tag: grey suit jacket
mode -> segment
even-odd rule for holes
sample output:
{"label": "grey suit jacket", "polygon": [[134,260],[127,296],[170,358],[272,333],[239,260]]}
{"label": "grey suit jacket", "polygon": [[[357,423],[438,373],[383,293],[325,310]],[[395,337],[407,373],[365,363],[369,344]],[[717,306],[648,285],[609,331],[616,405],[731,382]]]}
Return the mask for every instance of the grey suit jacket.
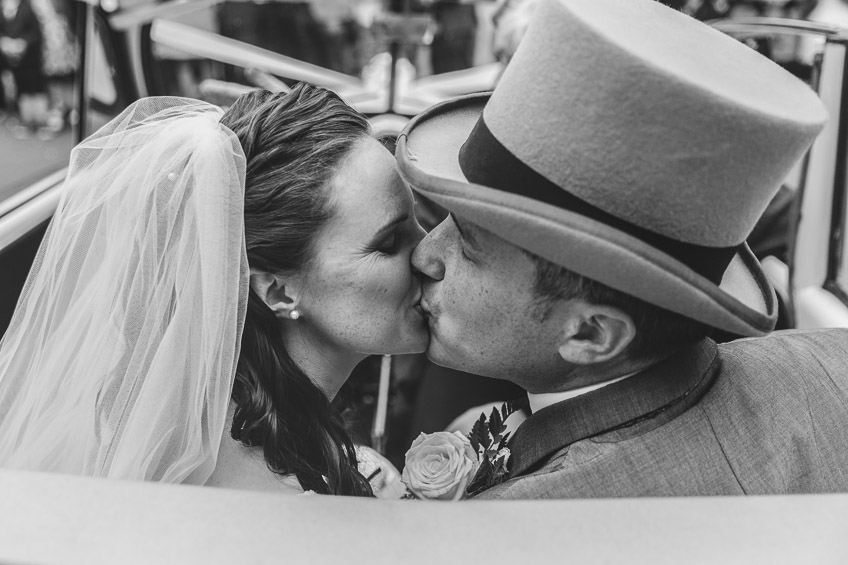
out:
{"label": "grey suit jacket", "polygon": [[848,330],[822,330],[805,332],[782,332],[763,338],[742,340],[719,345],[708,339],[687,348],[667,360],[633,377],[536,412],[518,428],[511,442],[510,479],[476,496],[480,499],[568,498],[848,492]]}

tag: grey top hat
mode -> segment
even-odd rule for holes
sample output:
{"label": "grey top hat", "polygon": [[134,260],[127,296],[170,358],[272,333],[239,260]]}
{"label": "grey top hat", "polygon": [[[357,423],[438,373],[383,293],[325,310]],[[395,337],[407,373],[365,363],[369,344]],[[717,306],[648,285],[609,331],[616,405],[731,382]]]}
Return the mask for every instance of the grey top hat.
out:
{"label": "grey top hat", "polygon": [[735,40],[653,0],[547,0],[540,5],[519,48],[494,93],[467,96],[435,106],[413,119],[398,139],[397,156],[401,174],[412,187],[454,213],[543,258],[653,304],[739,335],[760,335],[772,330],[776,316],[774,293],[744,241],[786,175],[819,133],[827,117],[822,104],[809,88],[776,65]]}

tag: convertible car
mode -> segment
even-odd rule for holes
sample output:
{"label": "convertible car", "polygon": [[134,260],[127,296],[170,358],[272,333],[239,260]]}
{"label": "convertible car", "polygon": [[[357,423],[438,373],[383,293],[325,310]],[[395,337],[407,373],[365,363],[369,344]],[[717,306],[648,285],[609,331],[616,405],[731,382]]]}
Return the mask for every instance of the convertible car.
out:
{"label": "convertible car", "polygon": [[[360,500],[314,496],[285,497],[219,489],[102,480],[0,469],[0,563],[279,563],[319,563],[547,562],[553,559],[579,562],[848,563],[848,495],[465,503]],[[374,131],[390,143],[410,117],[430,105],[459,94],[491,89],[502,69],[499,63],[488,63],[461,71],[417,77],[416,49],[430,40],[433,24],[426,15],[376,14],[361,30],[362,64],[351,74],[279,54],[232,33],[221,35],[221,7],[213,0],[90,0],[77,3],[74,17],[80,57],[75,77],[72,140],[83,139],[140,96],[169,94],[199,97],[224,105],[249,88],[284,90],[294,81],[307,81],[329,87],[371,118]],[[848,109],[848,31],[826,24],[752,17],[714,21],[713,26],[769,53],[775,45],[792,45],[792,61],[828,107],[831,121],[798,168],[786,179],[780,219],[763,226],[765,238],[777,243],[763,246],[762,262],[782,301],[782,328],[848,327],[848,121],[841,112]],[[13,185],[0,187],[0,332],[5,331],[32,260],[61,195],[70,138],[65,153],[39,155],[36,180],[7,155],[0,153],[0,163]],[[378,442],[385,438],[380,409],[372,429]]]}

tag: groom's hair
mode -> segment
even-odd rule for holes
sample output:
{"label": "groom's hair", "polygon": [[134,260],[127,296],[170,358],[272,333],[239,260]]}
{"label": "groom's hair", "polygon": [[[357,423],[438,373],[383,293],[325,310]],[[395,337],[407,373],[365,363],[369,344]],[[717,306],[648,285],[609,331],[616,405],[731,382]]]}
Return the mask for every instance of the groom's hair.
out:
{"label": "groom's hair", "polygon": [[546,318],[555,302],[561,300],[579,299],[592,304],[617,307],[631,317],[636,328],[636,335],[625,351],[625,355],[634,360],[658,359],[710,334],[711,328],[704,324],[654,305],[571,271],[524,250],[535,266],[534,292],[538,305],[537,314],[542,319]]}

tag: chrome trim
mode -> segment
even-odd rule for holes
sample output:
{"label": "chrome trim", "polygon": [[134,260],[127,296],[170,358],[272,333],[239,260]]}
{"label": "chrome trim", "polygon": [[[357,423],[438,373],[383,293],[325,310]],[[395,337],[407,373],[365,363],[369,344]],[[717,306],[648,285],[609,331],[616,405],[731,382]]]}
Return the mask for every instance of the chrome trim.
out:
{"label": "chrome trim", "polygon": [[158,4],[144,4],[123,10],[109,17],[109,21],[113,29],[117,31],[123,31],[149,23],[158,18],[173,18],[221,3],[224,0],[171,0]]}
{"label": "chrome trim", "polygon": [[130,60],[131,69],[131,73],[138,95],[140,98],[149,96],[149,92],[144,74],[144,69],[142,52],[141,47],[141,27],[131,27],[126,32],[128,40],[127,44],[128,48],[128,56]]}
{"label": "chrome trim", "polygon": [[205,31],[185,24],[159,19],[153,21],[150,38],[157,43],[194,55],[246,68],[255,68],[276,75],[321,85],[331,88],[344,87],[357,87],[362,83],[358,78],[314,65],[211,32]]}
{"label": "chrome trim", "polygon": [[45,221],[49,220],[55,211],[60,199],[62,184],[57,184],[42,192],[27,202],[25,206],[21,206],[11,211],[0,219],[0,251],[2,251],[22,238],[32,230]]}
{"label": "chrome trim", "polygon": [[4,217],[48,190],[63,182],[67,172],[67,166],[43,178],[31,185],[0,202],[0,222]]}
{"label": "chrome trim", "polygon": [[744,18],[734,18],[713,20],[706,23],[720,31],[730,34],[746,34],[783,33],[815,35],[825,36],[828,41],[839,42],[848,42],[848,30],[838,26],[822,23],[792,19],[776,18],[748,17]]}

